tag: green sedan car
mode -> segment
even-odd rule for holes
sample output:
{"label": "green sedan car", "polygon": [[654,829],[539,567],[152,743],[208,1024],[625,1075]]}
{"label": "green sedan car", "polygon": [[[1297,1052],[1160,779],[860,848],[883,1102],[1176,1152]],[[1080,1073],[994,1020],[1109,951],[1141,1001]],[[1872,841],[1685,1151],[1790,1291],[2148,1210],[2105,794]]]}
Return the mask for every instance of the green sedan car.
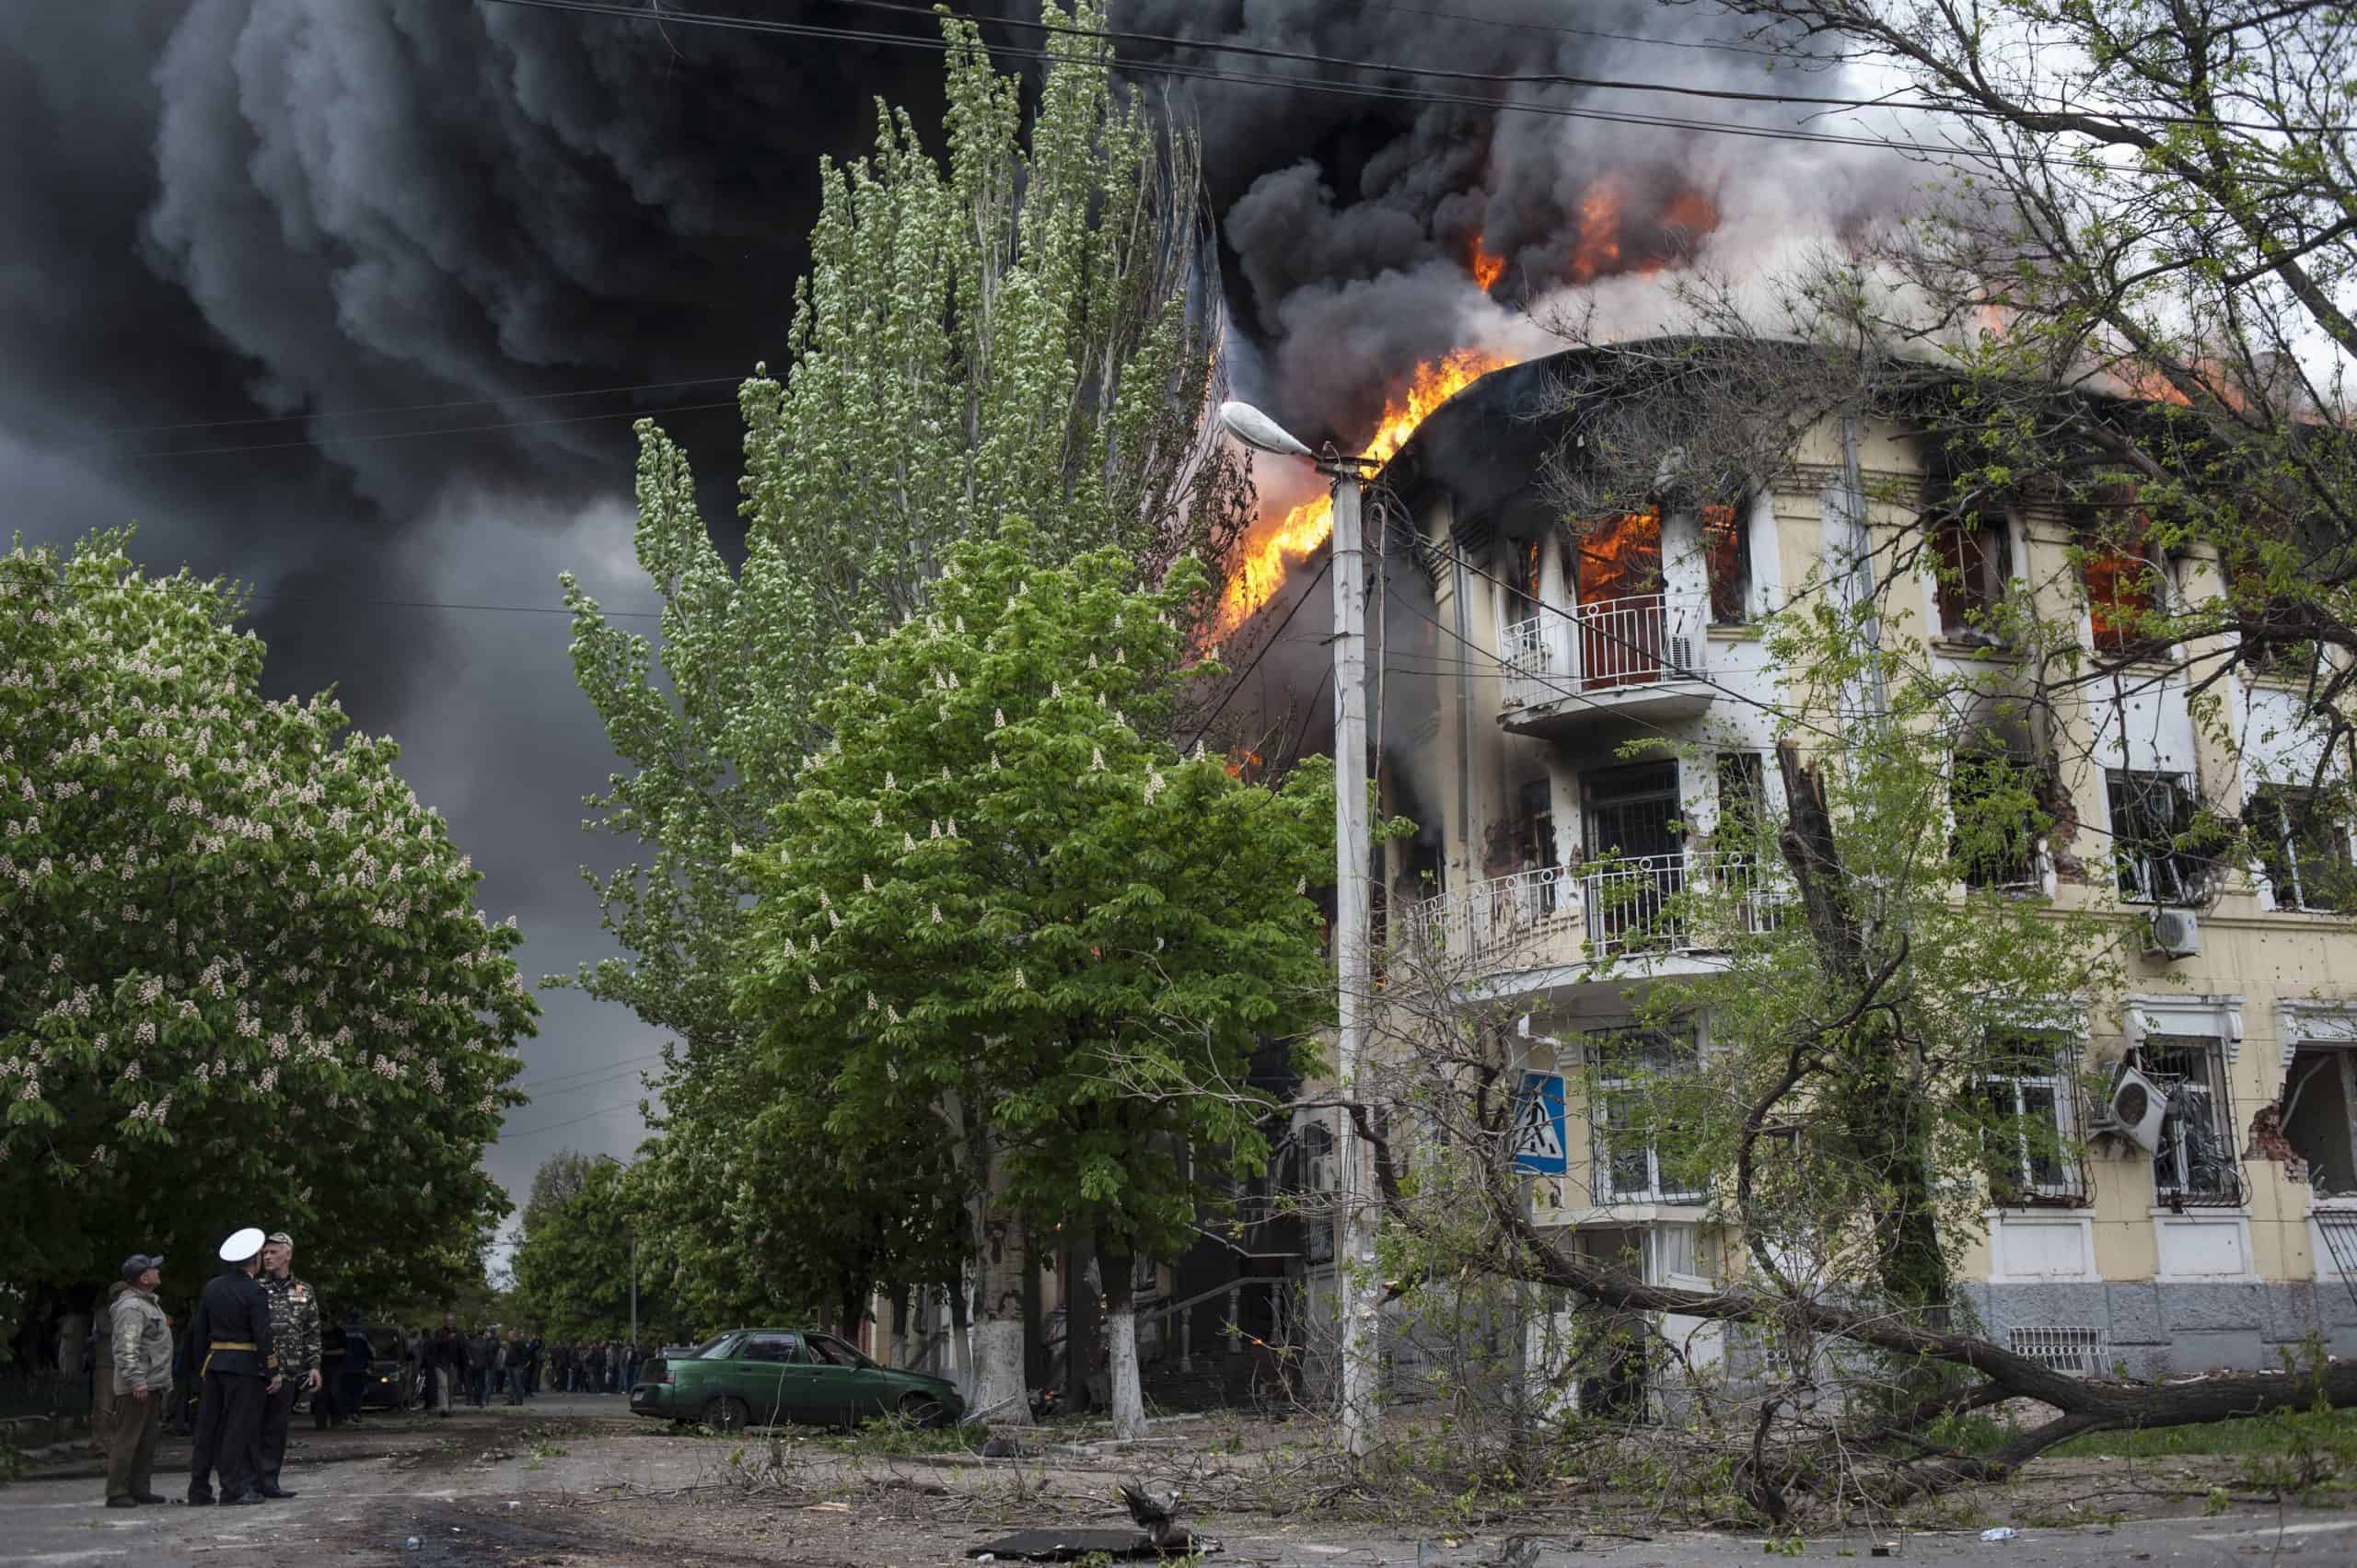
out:
{"label": "green sedan car", "polygon": [[795,1422],[842,1427],[892,1415],[932,1426],[957,1420],[963,1407],[953,1384],[934,1376],[884,1368],[839,1338],[803,1330],[752,1329],[726,1332],[688,1352],[650,1360],[631,1391],[632,1412],[662,1419],[702,1423],[722,1430]]}

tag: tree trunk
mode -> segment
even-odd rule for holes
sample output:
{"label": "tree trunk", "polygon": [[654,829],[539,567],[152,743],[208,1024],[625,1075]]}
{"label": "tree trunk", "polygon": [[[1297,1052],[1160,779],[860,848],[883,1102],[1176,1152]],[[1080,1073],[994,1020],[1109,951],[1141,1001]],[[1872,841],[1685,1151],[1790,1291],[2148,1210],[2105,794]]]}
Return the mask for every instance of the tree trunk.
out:
{"label": "tree trunk", "polygon": [[952,1377],[964,1402],[972,1409],[976,1396],[976,1377],[971,1334],[971,1307],[970,1287],[963,1274],[951,1282],[947,1290],[950,1333],[949,1355]]}
{"label": "tree trunk", "polygon": [[1027,1374],[1025,1296],[1028,1262],[1023,1230],[1008,1202],[1001,1161],[992,1159],[987,1196],[978,1199],[977,1228],[981,1241],[977,1260],[980,1319],[975,1330],[976,1388],[969,1408],[975,1419],[1021,1427],[1032,1423]]}
{"label": "tree trunk", "polygon": [[1102,1254],[1100,1261],[1107,1310],[1107,1335],[1109,1350],[1109,1395],[1115,1439],[1132,1440],[1144,1435],[1145,1423],[1137,1347],[1133,1283],[1135,1261],[1127,1252]]}
{"label": "tree trunk", "polygon": [[1095,1410],[1091,1376],[1096,1361],[1097,1286],[1090,1277],[1097,1260],[1093,1226],[1084,1224],[1074,1226],[1067,1258],[1067,1272],[1064,1281],[1065,1324],[1062,1384],[1064,1408],[1078,1414]]}

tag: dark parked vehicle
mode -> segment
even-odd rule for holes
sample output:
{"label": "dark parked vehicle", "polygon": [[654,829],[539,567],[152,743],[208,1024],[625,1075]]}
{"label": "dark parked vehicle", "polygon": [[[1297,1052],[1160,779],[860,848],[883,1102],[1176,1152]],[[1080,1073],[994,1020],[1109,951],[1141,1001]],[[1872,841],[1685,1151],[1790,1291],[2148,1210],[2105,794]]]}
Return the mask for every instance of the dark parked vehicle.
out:
{"label": "dark parked vehicle", "polygon": [[895,1416],[930,1425],[957,1420],[963,1406],[953,1384],[935,1376],[885,1368],[837,1337],[801,1330],[755,1329],[728,1331],[680,1355],[667,1354],[645,1363],[630,1394],[633,1413],[733,1430],[750,1424],[810,1423],[844,1427],[879,1417]]}
{"label": "dark parked vehicle", "polygon": [[409,1409],[418,1399],[413,1368],[402,1359],[403,1332],[397,1325],[371,1324],[362,1326],[374,1352],[362,1400],[363,1408],[378,1407],[400,1411]]}

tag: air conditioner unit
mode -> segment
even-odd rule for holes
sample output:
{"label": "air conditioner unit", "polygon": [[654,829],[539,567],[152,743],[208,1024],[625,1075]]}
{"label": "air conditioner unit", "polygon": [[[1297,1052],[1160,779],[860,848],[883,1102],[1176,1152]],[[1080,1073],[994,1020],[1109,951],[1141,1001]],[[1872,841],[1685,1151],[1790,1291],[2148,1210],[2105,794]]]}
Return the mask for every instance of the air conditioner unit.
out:
{"label": "air conditioner unit", "polygon": [[2189,911],[2175,909],[2158,909],[2152,913],[2147,927],[2146,954],[2173,959],[2196,956],[2200,951],[2200,927],[2195,915]]}
{"label": "air conditioner unit", "polygon": [[2103,1109],[2103,1120],[2095,1130],[2126,1137],[2149,1153],[2157,1150],[2163,1121],[2168,1110],[2168,1095],[2160,1086],[2133,1067],[2123,1062],[2115,1073]]}
{"label": "air conditioner unit", "polygon": [[1692,656],[1690,640],[1682,634],[1668,637],[1665,663],[1673,676],[1689,678],[1695,674],[1695,662]]}
{"label": "air conditioner unit", "polygon": [[1306,1187],[1309,1191],[1319,1193],[1334,1193],[1340,1191],[1340,1174],[1336,1157],[1331,1155],[1310,1156],[1306,1162]]}

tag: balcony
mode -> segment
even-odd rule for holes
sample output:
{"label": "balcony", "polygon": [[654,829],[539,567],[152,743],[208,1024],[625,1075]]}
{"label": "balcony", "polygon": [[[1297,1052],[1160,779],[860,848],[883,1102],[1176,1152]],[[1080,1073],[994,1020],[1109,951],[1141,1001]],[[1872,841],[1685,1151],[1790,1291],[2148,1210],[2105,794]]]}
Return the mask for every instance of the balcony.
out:
{"label": "balcony", "polygon": [[1404,979],[1419,967],[1464,966],[1474,970],[1551,967],[1721,951],[1736,934],[1756,935],[1777,929],[1793,897],[1778,868],[1748,855],[1699,851],[1609,860],[1574,868],[1538,868],[1490,879],[1463,891],[1444,894],[1405,910],[1393,922],[1391,971]]}
{"label": "balcony", "polygon": [[1689,716],[1703,710],[1711,693],[1704,667],[1709,656],[1709,598],[1705,593],[1669,593],[1633,596],[1583,604],[1566,610],[1550,609],[1505,627],[1501,634],[1501,724],[1513,732],[1538,736],[1562,735],[1599,718],[1616,715],[1652,721]]}

